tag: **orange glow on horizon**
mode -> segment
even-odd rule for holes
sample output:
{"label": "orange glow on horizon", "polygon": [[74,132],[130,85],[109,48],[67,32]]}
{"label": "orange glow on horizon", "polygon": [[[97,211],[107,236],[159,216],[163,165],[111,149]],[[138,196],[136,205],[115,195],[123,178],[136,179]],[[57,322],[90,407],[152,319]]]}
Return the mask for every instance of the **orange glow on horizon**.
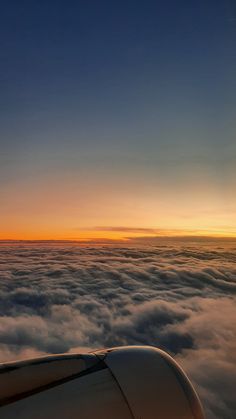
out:
{"label": "orange glow on horizon", "polygon": [[210,237],[226,237],[236,238],[236,196],[232,193],[233,187],[224,190],[221,195],[210,183],[199,182],[173,185],[169,188],[159,185],[143,184],[137,180],[124,183],[119,179],[101,178],[95,179],[59,175],[55,177],[46,175],[36,181],[31,179],[15,181],[11,184],[5,185],[2,191],[1,212],[0,240],[74,240],[78,241],[123,240],[160,236],[169,237],[185,236]]}
{"label": "orange glow on horizon", "polygon": [[48,241],[52,240],[59,241],[76,241],[80,242],[107,241],[122,241],[126,242],[132,240],[143,238],[151,238],[164,237],[168,238],[187,237],[196,237],[223,238],[236,238],[236,232],[232,230],[232,232],[220,230],[209,230],[205,229],[203,230],[187,229],[189,230],[174,229],[170,230],[166,229],[161,229],[156,232],[148,232],[148,229],[144,229],[145,233],[132,232],[132,227],[129,232],[127,227],[123,232],[121,227],[118,231],[113,231],[108,229],[104,230],[95,228],[96,229],[82,229],[72,233],[71,231],[48,231],[40,232],[33,231],[17,232],[6,232],[0,236],[0,240],[21,241],[27,240],[31,241],[44,240]]}

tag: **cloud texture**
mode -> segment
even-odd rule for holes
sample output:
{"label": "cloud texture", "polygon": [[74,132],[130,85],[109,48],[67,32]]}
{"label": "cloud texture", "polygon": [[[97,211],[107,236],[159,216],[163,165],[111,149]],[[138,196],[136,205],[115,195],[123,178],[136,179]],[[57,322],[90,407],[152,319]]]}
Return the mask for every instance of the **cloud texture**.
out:
{"label": "cloud texture", "polygon": [[212,245],[192,243],[169,243],[165,245],[117,247],[104,246],[84,247],[69,243],[55,244],[1,244],[0,252],[0,360],[3,361],[42,354],[81,350],[127,344],[148,344],[160,347],[172,354],[183,367],[196,386],[205,407],[208,419],[233,419],[236,409],[235,393],[236,383],[236,249],[233,243],[227,244],[220,243]]}

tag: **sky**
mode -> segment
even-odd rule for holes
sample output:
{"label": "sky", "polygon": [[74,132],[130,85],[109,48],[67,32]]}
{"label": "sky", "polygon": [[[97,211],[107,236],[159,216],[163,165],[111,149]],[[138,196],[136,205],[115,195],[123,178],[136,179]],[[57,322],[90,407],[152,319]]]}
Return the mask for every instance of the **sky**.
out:
{"label": "sky", "polygon": [[123,239],[130,237],[165,235],[181,235],[236,236],[236,144],[235,139],[236,75],[236,7],[232,0],[215,0],[111,1],[9,0],[1,3],[0,22],[0,218],[0,239]]}

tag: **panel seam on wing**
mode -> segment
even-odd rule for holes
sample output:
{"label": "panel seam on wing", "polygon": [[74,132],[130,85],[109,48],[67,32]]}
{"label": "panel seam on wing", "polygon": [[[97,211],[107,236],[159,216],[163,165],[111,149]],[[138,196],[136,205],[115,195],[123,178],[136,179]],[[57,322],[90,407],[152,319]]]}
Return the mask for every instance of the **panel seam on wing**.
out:
{"label": "panel seam on wing", "polygon": [[43,391],[46,391],[54,387],[64,384],[68,382],[95,372],[99,371],[103,369],[107,369],[108,367],[103,361],[99,359],[98,363],[89,368],[85,369],[85,370],[57,380],[51,382],[41,386],[37,387],[34,389],[12,396],[4,398],[0,401],[0,407],[16,402],[23,399],[34,395]]}
{"label": "panel seam on wing", "polygon": [[[133,413],[131,407],[127,398],[119,382],[114,374],[110,368],[106,363],[106,354],[103,360],[103,361],[106,365],[116,384],[127,406],[132,419],[136,419],[136,418]],[[97,356],[95,352],[94,354]],[[100,358],[98,357],[97,357],[98,359]]]}

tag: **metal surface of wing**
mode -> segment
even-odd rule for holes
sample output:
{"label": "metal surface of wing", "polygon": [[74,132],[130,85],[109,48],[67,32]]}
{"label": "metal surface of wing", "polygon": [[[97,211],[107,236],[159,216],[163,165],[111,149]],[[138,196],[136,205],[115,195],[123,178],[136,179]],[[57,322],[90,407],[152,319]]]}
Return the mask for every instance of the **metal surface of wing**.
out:
{"label": "metal surface of wing", "polygon": [[52,356],[31,360],[9,363],[0,365],[0,419],[26,418],[45,419],[54,417],[58,419],[162,419],[203,419],[202,409],[198,398],[190,382],[182,370],[174,360],[164,352],[154,347],[131,346],[108,349],[87,354],[77,354]]}

